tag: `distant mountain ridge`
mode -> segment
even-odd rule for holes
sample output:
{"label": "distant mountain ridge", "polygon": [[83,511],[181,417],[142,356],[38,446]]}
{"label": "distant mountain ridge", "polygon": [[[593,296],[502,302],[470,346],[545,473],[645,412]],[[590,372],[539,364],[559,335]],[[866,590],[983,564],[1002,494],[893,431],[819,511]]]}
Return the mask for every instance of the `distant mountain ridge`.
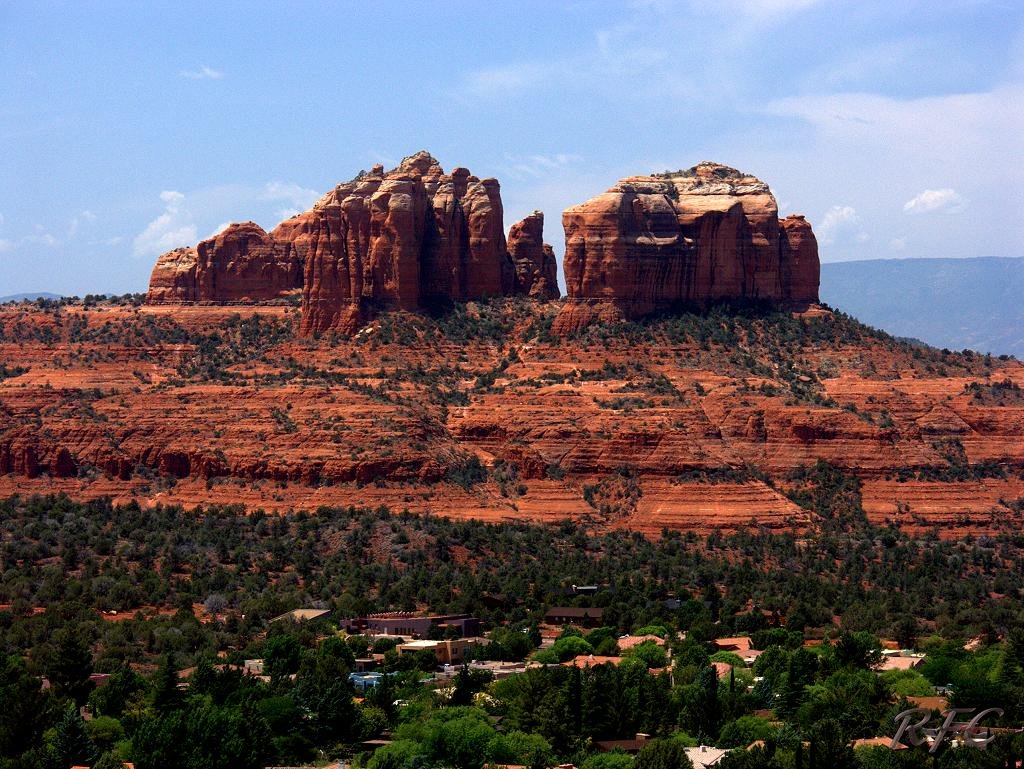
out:
{"label": "distant mountain ridge", "polygon": [[968,258],[880,259],[821,264],[821,301],[897,336],[915,338],[940,348],[965,349],[1024,357],[1024,257],[980,257]]}
{"label": "distant mountain ridge", "polygon": [[62,295],[48,292],[30,292],[0,296],[0,304],[23,301],[33,301],[40,298],[49,299],[59,299]]}

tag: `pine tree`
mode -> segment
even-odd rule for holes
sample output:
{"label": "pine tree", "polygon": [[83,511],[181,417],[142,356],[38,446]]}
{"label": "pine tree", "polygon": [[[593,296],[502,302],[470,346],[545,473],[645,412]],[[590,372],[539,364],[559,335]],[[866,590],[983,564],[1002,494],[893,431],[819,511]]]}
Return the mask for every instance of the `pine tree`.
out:
{"label": "pine tree", "polygon": [[153,705],[157,712],[165,714],[178,708],[182,701],[182,696],[178,686],[178,678],[173,655],[168,654],[163,657],[160,665],[154,675],[153,684]]}
{"label": "pine tree", "polygon": [[76,705],[69,703],[61,719],[57,725],[51,753],[52,765],[55,769],[63,769],[75,765],[91,765],[97,757],[97,750],[95,745],[88,735],[84,721]]}
{"label": "pine tree", "polygon": [[79,705],[84,705],[93,686],[90,677],[93,671],[91,650],[83,638],[77,627],[64,627],[54,635],[55,645],[50,663],[46,668],[46,673],[58,695],[72,699]]}

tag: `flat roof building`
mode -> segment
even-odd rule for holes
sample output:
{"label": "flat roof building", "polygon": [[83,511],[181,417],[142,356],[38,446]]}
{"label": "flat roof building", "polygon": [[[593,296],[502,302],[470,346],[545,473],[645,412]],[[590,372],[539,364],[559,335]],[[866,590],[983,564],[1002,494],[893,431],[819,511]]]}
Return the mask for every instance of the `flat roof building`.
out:
{"label": "flat roof building", "polygon": [[545,613],[544,622],[550,624],[562,624],[579,625],[585,627],[599,627],[603,621],[603,609],[591,607],[553,607]]}

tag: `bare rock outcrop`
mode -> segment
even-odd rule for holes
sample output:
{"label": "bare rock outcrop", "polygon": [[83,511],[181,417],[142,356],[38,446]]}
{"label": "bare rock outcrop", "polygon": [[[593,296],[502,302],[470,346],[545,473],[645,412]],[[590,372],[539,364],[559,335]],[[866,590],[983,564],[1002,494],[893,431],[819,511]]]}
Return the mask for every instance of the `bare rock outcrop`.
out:
{"label": "bare rock outcrop", "polygon": [[686,304],[701,306],[724,300],[766,300],[787,305],[805,305],[817,301],[819,267],[816,241],[804,217],[788,217],[780,222],[776,201],[766,183],[726,166],[705,162],[685,171],[625,178],[607,191],[562,213],[566,236],[565,273],[569,301],[556,320],[555,331],[570,332],[596,320],[620,316],[634,318]]}
{"label": "bare rock outcrop", "polygon": [[196,274],[198,255],[196,247],[183,247],[171,250],[159,256],[151,275],[147,297],[147,301],[152,304],[172,304],[190,302],[195,302],[199,300]]}
{"label": "bare rock outcrop", "polygon": [[415,309],[437,303],[500,296],[514,292],[514,274],[506,245],[499,183],[494,179],[480,179],[461,166],[447,175],[430,153],[418,152],[387,173],[379,166],[351,181],[343,183],[320,199],[309,212],[276,228],[275,237],[292,238],[304,258],[303,327],[306,332],[337,330],[351,332],[375,312],[386,309]]}
{"label": "bare rock outcrop", "polygon": [[147,299],[150,303],[237,302],[257,302],[275,299],[302,287],[302,263],[291,243],[276,239],[253,222],[233,223],[213,237],[203,241],[194,247],[175,249],[159,257],[152,274]]}
{"label": "bare rock outcrop", "polygon": [[523,294],[540,299],[557,299],[560,295],[557,279],[557,262],[552,247],[543,241],[544,214],[538,210],[533,213],[511,227],[508,238],[508,249],[514,271],[515,293]]}
{"label": "bare rock outcrop", "polygon": [[237,224],[193,248],[176,249],[160,257],[152,273],[148,300],[152,303],[262,302],[302,289],[303,329],[307,334],[335,330],[352,333],[379,311],[391,309],[411,310],[444,303],[522,293],[535,296],[558,296],[553,252],[542,243],[542,218],[525,224],[515,246],[518,262],[514,265],[506,243],[499,183],[494,179],[477,177],[461,166],[446,174],[436,159],[423,150],[403,160],[396,168],[386,173],[380,164],[329,191],[308,211],[285,220],[268,234],[254,223]]}

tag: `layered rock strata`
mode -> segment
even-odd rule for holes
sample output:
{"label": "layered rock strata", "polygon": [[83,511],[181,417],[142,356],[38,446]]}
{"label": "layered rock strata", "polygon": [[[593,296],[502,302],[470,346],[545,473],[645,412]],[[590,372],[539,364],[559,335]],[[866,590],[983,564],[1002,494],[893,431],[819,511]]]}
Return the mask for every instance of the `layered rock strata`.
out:
{"label": "layered rock strata", "polygon": [[269,234],[253,222],[231,224],[218,234],[192,247],[175,249],[159,257],[152,273],[147,300],[154,304],[168,304],[202,302],[258,302],[276,299],[302,287],[302,258],[292,244]]}
{"label": "layered rock strata", "polygon": [[684,304],[703,306],[723,300],[764,300],[802,307],[817,301],[819,270],[817,244],[810,226],[801,215],[779,220],[777,202],[766,183],[728,167],[706,161],[686,171],[624,178],[606,192],[563,212],[566,243],[564,266],[569,301],[556,322],[555,330],[572,331],[595,320],[639,317]]}
{"label": "layered rock strata", "polygon": [[352,333],[375,313],[385,309],[411,310],[446,302],[518,294],[550,298],[558,295],[554,254],[542,241],[543,214],[536,213],[513,228],[511,255],[505,239],[499,183],[494,179],[481,179],[458,167],[448,175],[429,153],[419,151],[388,173],[379,165],[326,193],[310,210],[282,222],[269,235],[253,223],[235,225],[194,248],[177,249],[160,257],[153,272],[148,298],[151,303],[209,303],[273,299],[301,287],[304,331],[310,333],[337,330]]}
{"label": "layered rock strata", "polygon": [[456,168],[448,175],[431,155],[422,151],[406,159],[388,174],[378,165],[370,173],[340,185],[319,200],[310,211],[280,225],[274,233],[293,240],[304,255],[303,329],[309,333],[336,329],[350,332],[378,309],[414,309],[434,303],[505,295],[513,292],[513,270],[503,230],[503,212],[498,180],[477,178],[464,168]]}

